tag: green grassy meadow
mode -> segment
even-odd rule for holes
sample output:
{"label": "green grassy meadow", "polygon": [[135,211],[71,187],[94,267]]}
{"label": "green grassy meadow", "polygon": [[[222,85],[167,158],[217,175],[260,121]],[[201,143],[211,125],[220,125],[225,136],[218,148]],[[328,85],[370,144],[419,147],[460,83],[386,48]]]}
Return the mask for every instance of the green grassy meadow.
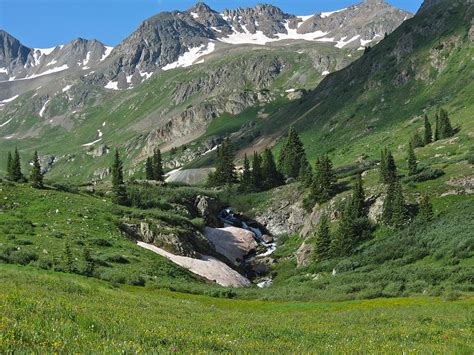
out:
{"label": "green grassy meadow", "polygon": [[474,299],[467,298],[454,301],[425,297],[406,299],[379,299],[336,303],[268,302],[218,299],[129,286],[114,287],[108,283],[76,276],[40,271],[31,268],[0,265],[0,311],[0,353],[14,352],[165,352],[188,353],[206,352],[297,353],[319,352],[342,353],[446,353],[471,354],[474,350]]}

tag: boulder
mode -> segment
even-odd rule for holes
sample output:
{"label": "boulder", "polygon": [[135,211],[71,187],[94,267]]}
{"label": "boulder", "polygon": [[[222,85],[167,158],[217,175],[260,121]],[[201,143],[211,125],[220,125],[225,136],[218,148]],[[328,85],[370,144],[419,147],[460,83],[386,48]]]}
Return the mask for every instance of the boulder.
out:
{"label": "boulder", "polygon": [[229,260],[236,265],[240,265],[240,264],[248,254],[255,251],[258,245],[255,239],[254,233],[244,229],[234,227],[218,228],[214,228],[206,227],[204,231],[204,235],[208,240],[208,241],[214,245],[216,251],[220,254],[224,256]]}
{"label": "boulder", "polygon": [[304,242],[303,243],[297,251],[296,253],[297,267],[303,267],[308,266],[311,262],[311,257],[313,250],[313,246]]}

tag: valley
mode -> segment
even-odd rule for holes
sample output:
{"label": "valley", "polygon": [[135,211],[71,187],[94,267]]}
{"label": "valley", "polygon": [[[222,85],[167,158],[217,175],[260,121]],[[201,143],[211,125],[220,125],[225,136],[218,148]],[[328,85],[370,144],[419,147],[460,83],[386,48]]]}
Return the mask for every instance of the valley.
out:
{"label": "valley", "polygon": [[185,11],[162,12],[150,18],[113,48],[96,41],[80,39],[47,50],[27,47],[6,32],[0,31],[0,286],[0,352],[284,352],[369,352],[436,352],[468,354],[473,352],[474,229],[474,6],[470,0],[425,0],[415,15],[380,0],[366,0],[343,9],[306,16],[288,14],[271,4],[218,12],[201,2]]}

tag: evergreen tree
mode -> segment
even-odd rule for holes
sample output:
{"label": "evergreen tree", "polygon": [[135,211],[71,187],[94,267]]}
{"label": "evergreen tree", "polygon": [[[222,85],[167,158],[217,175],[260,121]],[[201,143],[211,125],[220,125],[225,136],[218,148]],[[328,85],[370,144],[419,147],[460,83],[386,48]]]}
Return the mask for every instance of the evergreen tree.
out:
{"label": "evergreen tree", "polygon": [[89,276],[93,276],[95,269],[95,262],[93,258],[92,258],[90,254],[90,250],[88,248],[84,248],[83,252],[84,266],[84,275]]}
{"label": "evergreen tree", "polygon": [[430,222],[432,221],[434,217],[433,206],[429,197],[425,195],[421,199],[420,204],[419,215],[419,219],[424,222]]}
{"label": "evergreen tree", "polygon": [[252,181],[252,185],[255,190],[259,190],[263,188],[264,180],[262,169],[262,164],[260,155],[256,152],[254,152],[254,155],[252,161],[252,176],[251,174]]}
{"label": "evergreen tree", "polygon": [[13,180],[13,160],[11,152],[9,150],[7,158],[7,179],[12,180]]}
{"label": "evergreen tree", "polygon": [[432,143],[433,139],[433,135],[432,128],[431,124],[427,115],[425,113],[424,120],[424,141],[425,145]]}
{"label": "evergreen tree", "polygon": [[21,161],[19,153],[17,149],[15,149],[14,156],[13,156],[11,172],[12,172],[12,181],[18,182],[20,181],[24,181],[24,177],[21,171]]}
{"label": "evergreen tree", "polygon": [[337,179],[334,171],[332,162],[327,155],[318,159],[316,163],[315,172],[313,182],[311,189],[311,194],[314,200],[318,202],[324,202],[329,200],[332,196],[334,192]]}
{"label": "evergreen tree", "polygon": [[329,217],[325,214],[321,216],[319,225],[315,237],[315,255],[317,261],[321,261],[329,258],[331,250],[331,243],[330,224]]}
{"label": "evergreen tree", "polygon": [[66,272],[72,273],[75,271],[73,255],[68,242],[67,244],[66,242],[63,256],[63,260],[64,270]]}
{"label": "evergreen tree", "polygon": [[160,149],[156,148],[153,155],[152,162],[153,174],[153,178],[152,180],[164,182],[164,175],[162,162],[162,158]]}
{"label": "evergreen tree", "polygon": [[413,148],[418,148],[426,146],[424,140],[418,132],[415,132],[411,140],[411,144],[413,145]]}
{"label": "evergreen tree", "polygon": [[440,122],[439,114],[437,112],[435,115],[435,128],[434,141],[437,141],[441,139]]}
{"label": "evergreen tree", "polygon": [[418,172],[418,165],[417,160],[414,149],[413,150],[413,145],[411,142],[408,147],[407,158],[408,167],[409,175],[412,176],[417,174]]}
{"label": "evergreen tree", "polygon": [[209,175],[209,184],[215,186],[220,186],[234,183],[238,181],[235,169],[233,148],[230,139],[226,138],[222,144],[222,145],[218,147],[216,152],[217,156],[215,166],[215,171]]}
{"label": "evergreen tree", "polygon": [[299,176],[301,166],[303,159],[307,161],[306,155],[303,144],[300,139],[298,134],[294,128],[290,127],[287,137],[284,142],[281,150],[278,162],[278,169],[283,176],[288,177],[298,178]]}
{"label": "evergreen tree", "polygon": [[252,173],[250,167],[250,163],[246,154],[245,154],[243,166],[243,170],[242,175],[240,181],[240,190],[244,192],[248,192],[253,190],[252,181]]}
{"label": "evergreen tree", "polygon": [[446,110],[444,109],[440,109],[439,114],[439,126],[440,124],[439,133],[441,139],[442,139],[451,137],[454,133],[454,131],[451,124],[450,119]]}
{"label": "evergreen tree", "polygon": [[356,234],[354,228],[354,221],[352,217],[352,208],[351,201],[347,201],[343,212],[339,222],[336,234],[331,245],[331,249],[332,255],[340,257],[350,255],[352,251],[355,244]]}
{"label": "evergreen tree", "polygon": [[283,184],[283,179],[281,175],[277,169],[276,165],[272,151],[267,147],[263,153],[262,162],[263,188],[270,189],[279,186]]}
{"label": "evergreen tree", "polygon": [[400,181],[397,179],[389,184],[386,198],[384,202],[382,219],[388,225],[396,227],[400,227],[406,223],[407,217],[407,209]]}
{"label": "evergreen tree", "polygon": [[41,169],[41,167],[38,156],[37,151],[35,151],[33,158],[33,167],[31,172],[30,179],[31,183],[34,188],[40,189],[44,187],[43,180],[43,175]]}
{"label": "evergreen tree", "polygon": [[386,168],[387,172],[386,179],[385,183],[390,183],[397,180],[398,179],[398,175],[397,168],[394,158],[390,150],[387,152],[386,163]]}
{"label": "evergreen tree", "polygon": [[366,216],[365,203],[365,193],[363,185],[362,176],[361,174],[358,174],[356,181],[353,188],[353,192],[351,200],[351,204],[352,208],[351,214],[354,219],[359,218]]}
{"label": "evergreen tree", "polygon": [[148,157],[146,161],[145,168],[146,181],[147,180],[154,180],[155,175],[154,174],[153,165],[153,161],[151,157]]}
{"label": "evergreen tree", "polygon": [[380,177],[380,181],[381,183],[385,183],[386,182],[388,178],[387,161],[388,150],[385,147],[385,149],[381,151],[381,157],[379,171]]}
{"label": "evergreen tree", "polygon": [[126,187],[124,182],[123,171],[123,164],[120,158],[119,152],[120,151],[116,150],[115,155],[114,162],[112,166],[112,190],[114,195],[113,199],[115,203],[122,205],[126,205],[128,201]]}

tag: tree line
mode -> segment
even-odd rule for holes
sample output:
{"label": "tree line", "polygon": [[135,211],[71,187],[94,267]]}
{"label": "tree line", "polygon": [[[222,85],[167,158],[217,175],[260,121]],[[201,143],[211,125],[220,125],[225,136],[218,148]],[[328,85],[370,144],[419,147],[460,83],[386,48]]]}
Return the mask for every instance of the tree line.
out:
{"label": "tree line", "polygon": [[[17,148],[16,148],[13,154],[9,151],[7,155],[7,172],[6,179],[15,182],[28,182],[28,179],[24,175],[21,168],[21,158]],[[32,160],[32,168],[30,174],[29,181],[34,188],[40,189],[44,187],[43,174],[38,155],[37,151],[35,151]]]}

